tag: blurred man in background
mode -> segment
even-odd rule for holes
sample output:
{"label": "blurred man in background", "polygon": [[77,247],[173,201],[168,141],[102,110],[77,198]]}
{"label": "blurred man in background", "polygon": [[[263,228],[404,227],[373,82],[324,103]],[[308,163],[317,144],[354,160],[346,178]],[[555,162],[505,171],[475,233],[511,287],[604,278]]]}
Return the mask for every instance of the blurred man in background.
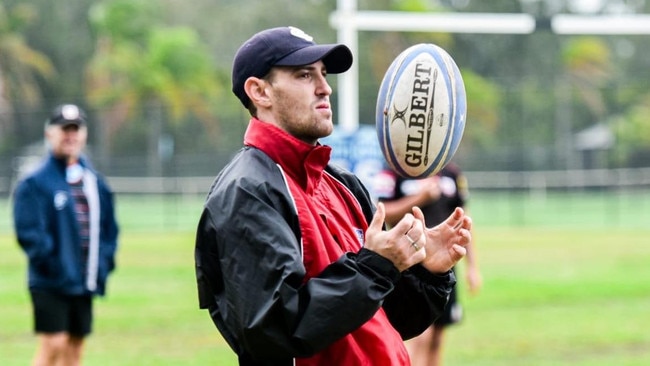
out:
{"label": "blurred man in background", "polygon": [[17,239],[28,259],[28,284],[33,307],[34,329],[39,338],[39,346],[33,360],[33,365],[80,365],[84,339],[91,333],[93,316],[93,295],[104,295],[107,277],[115,265],[114,258],[117,246],[118,228],[115,218],[112,192],[107,185],[82,154],[88,135],[85,113],[76,105],[66,104],[56,107],[45,125],[45,136],[50,152],[41,166],[18,184],[14,196],[14,220]]}
{"label": "blurred man in background", "polygon": [[[424,214],[426,226],[431,227],[437,225],[444,220],[458,207],[465,207],[469,194],[467,180],[457,165],[450,163],[435,176],[418,180],[402,178],[391,171],[384,171],[375,178],[382,181],[376,183],[383,187],[379,199],[385,204],[387,224],[393,225],[406,213],[411,211],[413,206],[420,207]],[[424,333],[406,342],[406,346],[411,358],[412,366],[440,366],[442,362],[442,352],[445,327],[460,322],[463,314],[461,305],[458,301],[457,289],[454,285],[444,312]],[[465,275],[470,293],[474,294],[478,292],[482,283],[477,261],[474,243],[470,242],[467,246]]]}

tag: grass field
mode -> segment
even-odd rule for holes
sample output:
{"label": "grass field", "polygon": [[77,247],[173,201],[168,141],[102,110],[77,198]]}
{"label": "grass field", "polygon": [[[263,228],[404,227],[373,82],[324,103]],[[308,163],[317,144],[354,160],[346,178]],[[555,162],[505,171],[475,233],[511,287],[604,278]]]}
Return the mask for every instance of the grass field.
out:
{"label": "grass field", "polygon": [[[590,194],[546,196],[474,194],[471,207],[484,283],[483,291],[477,297],[468,297],[461,283],[461,300],[465,307],[465,321],[449,330],[445,358],[448,365],[650,365],[650,194]],[[85,365],[236,365],[235,358],[218,334],[205,312],[198,309],[193,270],[193,234],[203,197],[118,196],[118,215],[122,230],[117,270],[111,279],[108,296],[96,303],[95,333],[87,342]],[[30,305],[25,287],[24,258],[13,237],[7,199],[0,199],[0,307],[0,366],[28,365],[36,342],[31,331]]]}

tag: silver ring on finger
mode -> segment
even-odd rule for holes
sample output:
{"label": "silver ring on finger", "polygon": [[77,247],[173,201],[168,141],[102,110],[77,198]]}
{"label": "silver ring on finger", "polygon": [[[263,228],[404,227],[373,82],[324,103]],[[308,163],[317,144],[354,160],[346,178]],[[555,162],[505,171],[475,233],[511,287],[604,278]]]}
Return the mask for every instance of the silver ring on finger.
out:
{"label": "silver ring on finger", "polygon": [[418,242],[414,240],[407,234],[405,234],[406,237],[409,242],[410,242],[411,246],[413,246],[416,251],[420,250],[422,248],[416,243]]}

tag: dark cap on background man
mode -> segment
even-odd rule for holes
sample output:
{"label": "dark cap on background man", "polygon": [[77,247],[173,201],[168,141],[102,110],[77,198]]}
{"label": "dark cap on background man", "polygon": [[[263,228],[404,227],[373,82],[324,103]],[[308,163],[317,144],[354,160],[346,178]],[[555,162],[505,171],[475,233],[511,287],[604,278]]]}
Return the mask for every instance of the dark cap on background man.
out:
{"label": "dark cap on background man", "polygon": [[85,125],[86,121],[86,116],[83,110],[77,106],[73,104],[63,104],[56,107],[52,112],[47,122],[48,125],[61,125],[59,126],[73,125],[73,124],[78,126]]}
{"label": "dark cap on background man", "polygon": [[335,74],[344,72],[349,69],[353,61],[353,56],[348,47],[342,44],[329,44],[317,45],[309,35],[296,27],[280,27],[264,30],[254,35],[241,46],[235,56],[232,73],[232,91],[240,100],[244,106],[248,107],[250,101],[244,89],[244,83],[250,77],[263,78],[273,66],[304,66],[322,60],[328,73]]}

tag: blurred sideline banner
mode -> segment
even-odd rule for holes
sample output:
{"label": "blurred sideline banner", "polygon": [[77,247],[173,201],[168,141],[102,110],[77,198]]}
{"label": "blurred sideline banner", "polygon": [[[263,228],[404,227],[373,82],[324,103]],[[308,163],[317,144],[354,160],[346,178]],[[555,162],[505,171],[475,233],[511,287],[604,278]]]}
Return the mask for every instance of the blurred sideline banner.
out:
{"label": "blurred sideline banner", "polygon": [[377,138],[376,130],[374,126],[366,125],[359,125],[358,128],[352,130],[335,125],[334,132],[329,136],[320,140],[322,144],[332,147],[331,162],[337,164],[354,173],[365,185],[373,199],[377,197],[381,188],[377,183],[379,180],[374,179],[376,175],[380,174],[386,167],[385,161],[380,148]]}

